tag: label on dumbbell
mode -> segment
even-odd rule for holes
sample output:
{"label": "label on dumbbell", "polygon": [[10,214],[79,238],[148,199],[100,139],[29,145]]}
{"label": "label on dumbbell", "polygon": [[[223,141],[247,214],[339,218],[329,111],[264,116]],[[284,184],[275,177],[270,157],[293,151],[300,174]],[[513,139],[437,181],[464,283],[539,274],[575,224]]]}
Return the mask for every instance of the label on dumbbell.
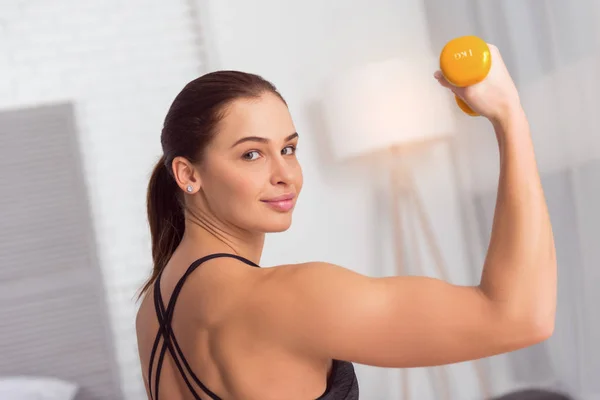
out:
{"label": "label on dumbbell", "polygon": [[467,49],[469,50],[466,50],[454,53],[454,58],[457,60],[463,59],[468,57],[472,57],[473,55],[472,49]]}

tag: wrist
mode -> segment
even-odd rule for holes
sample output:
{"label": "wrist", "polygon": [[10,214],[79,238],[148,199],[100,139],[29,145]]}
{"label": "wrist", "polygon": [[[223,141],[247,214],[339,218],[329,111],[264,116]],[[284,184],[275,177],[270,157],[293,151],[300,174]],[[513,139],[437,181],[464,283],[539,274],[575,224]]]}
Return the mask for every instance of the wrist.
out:
{"label": "wrist", "polygon": [[533,144],[528,121],[525,112],[520,106],[512,108],[505,113],[502,118],[496,119],[492,121],[499,146],[501,161],[508,157],[512,159],[515,157],[520,158],[533,152]]}
{"label": "wrist", "polygon": [[528,123],[525,112],[520,103],[513,103],[512,105],[508,106],[500,113],[496,116],[490,119],[496,133],[498,140],[503,142],[507,139],[510,139],[514,136],[526,136],[528,128],[527,129]]}
{"label": "wrist", "polygon": [[506,131],[506,130],[510,130],[511,126],[522,121],[522,120],[526,120],[525,113],[521,105],[520,101],[513,101],[503,107],[494,115],[489,118],[490,122],[493,124],[494,128]]}

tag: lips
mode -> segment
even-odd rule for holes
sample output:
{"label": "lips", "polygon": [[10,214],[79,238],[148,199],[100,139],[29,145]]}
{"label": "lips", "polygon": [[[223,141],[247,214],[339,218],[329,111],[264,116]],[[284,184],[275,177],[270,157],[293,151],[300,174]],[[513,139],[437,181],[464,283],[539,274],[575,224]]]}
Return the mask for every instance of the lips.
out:
{"label": "lips", "polygon": [[295,194],[287,194],[268,199],[262,201],[273,209],[280,212],[287,212],[291,210],[294,206],[294,202]]}
{"label": "lips", "polygon": [[285,201],[294,199],[295,195],[292,193],[288,194],[287,194],[272,198],[263,200],[261,201],[265,202],[274,202]]}

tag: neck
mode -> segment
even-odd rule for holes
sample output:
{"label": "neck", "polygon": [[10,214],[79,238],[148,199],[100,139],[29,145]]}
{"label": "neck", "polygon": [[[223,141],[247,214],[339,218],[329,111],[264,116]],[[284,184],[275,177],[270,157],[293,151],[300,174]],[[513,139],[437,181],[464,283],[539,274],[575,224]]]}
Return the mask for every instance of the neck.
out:
{"label": "neck", "polygon": [[191,252],[196,253],[204,251],[208,253],[214,253],[221,252],[235,254],[243,257],[259,265],[262,252],[264,246],[265,234],[261,232],[249,232],[208,218],[196,217],[192,215],[186,215],[185,230],[180,246],[189,248]]}

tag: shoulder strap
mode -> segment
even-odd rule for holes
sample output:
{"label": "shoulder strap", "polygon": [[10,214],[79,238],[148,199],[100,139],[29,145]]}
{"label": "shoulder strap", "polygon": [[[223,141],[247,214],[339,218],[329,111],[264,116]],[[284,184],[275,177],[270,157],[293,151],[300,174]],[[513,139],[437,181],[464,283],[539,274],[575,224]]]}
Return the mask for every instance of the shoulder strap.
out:
{"label": "shoulder strap", "polygon": [[[179,359],[179,356],[189,374],[198,386],[214,400],[220,400],[220,398],[206,387],[193,372],[184,356],[172,330],[171,323],[176,302],[185,281],[194,270],[199,267],[202,263],[211,259],[222,257],[228,257],[235,258],[253,267],[260,267],[257,264],[243,257],[234,254],[224,253],[216,253],[201,258],[193,262],[179,280],[176,285],[171,296],[166,311],[160,291],[160,281],[162,274],[162,270],[159,274],[154,284],[154,301],[159,327],[151,352],[148,375],[148,381],[150,396],[153,400],[158,400],[158,392],[160,373],[166,350],[168,349],[180,373],[186,384],[194,396],[195,399],[200,400],[200,398],[195,392],[184,371]],[[154,390],[154,397],[152,389],[152,368],[161,336],[163,337],[163,342],[157,363]]]}

